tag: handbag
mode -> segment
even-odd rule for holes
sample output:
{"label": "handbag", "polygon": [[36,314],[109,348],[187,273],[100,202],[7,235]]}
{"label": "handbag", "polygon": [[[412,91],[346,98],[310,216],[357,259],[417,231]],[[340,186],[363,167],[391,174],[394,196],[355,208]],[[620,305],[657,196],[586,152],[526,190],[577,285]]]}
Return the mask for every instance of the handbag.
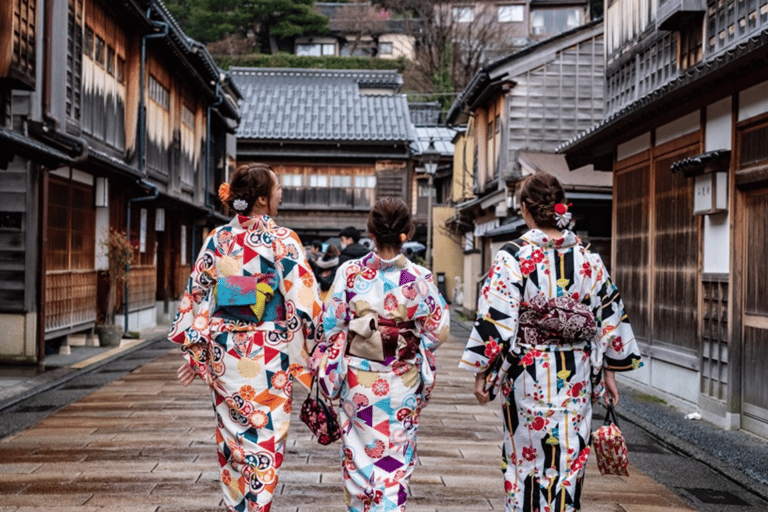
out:
{"label": "handbag", "polygon": [[629,463],[626,442],[622,433],[618,426],[618,423],[613,405],[610,401],[607,405],[607,412],[603,425],[596,431],[591,433],[591,440],[595,454],[599,471],[603,475],[614,475],[629,476],[628,467]]}
{"label": "handbag", "polygon": [[[333,409],[332,404],[326,402],[325,398],[320,396],[319,388],[314,377],[310,391],[301,408],[300,415],[301,420],[317,438],[319,443],[323,445],[328,445],[341,438],[341,431],[336,413]],[[315,387],[315,396],[312,396],[312,387]]]}

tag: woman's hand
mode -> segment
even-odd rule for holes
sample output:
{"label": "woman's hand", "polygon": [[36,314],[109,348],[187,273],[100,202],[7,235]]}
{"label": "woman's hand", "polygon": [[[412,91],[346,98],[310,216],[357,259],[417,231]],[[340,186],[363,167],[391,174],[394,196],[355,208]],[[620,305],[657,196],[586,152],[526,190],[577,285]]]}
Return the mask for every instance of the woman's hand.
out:
{"label": "woman's hand", "polygon": [[474,393],[479,403],[484,404],[490,402],[490,397],[489,393],[485,388],[485,377],[483,373],[478,373],[475,377]]}
{"label": "woman's hand", "polygon": [[613,371],[605,369],[604,374],[605,391],[604,400],[606,404],[611,403],[615,407],[619,402],[619,394],[615,379],[615,375]]}
{"label": "woman's hand", "polygon": [[192,367],[190,363],[186,362],[180,366],[177,371],[177,376],[181,383],[185,386],[187,386],[191,384],[197,376],[197,374]]}

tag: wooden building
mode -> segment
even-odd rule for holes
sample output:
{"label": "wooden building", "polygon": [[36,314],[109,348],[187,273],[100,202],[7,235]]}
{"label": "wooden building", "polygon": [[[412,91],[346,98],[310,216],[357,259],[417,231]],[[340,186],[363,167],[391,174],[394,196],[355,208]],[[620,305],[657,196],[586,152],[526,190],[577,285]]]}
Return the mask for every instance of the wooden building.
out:
{"label": "wooden building", "polygon": [[765,254],[768,249],[768,19],[767,2],[744,0],[693,3],[680,1],[618,0],[609,5],[605,20],[606,44],[606,119],[559,147],[573,168],[588,164],[613,173],[614,229],[613,274],[623,295],[646,365],[626,380],[687,410],[699,410],[705,418],[725,428],[742,428],[768,438],[768,393],[765,384],[768,366],[768,283],[765,270]]}
{"label": "wooden building", "polygon": [[476,309],[477,291],[483,282],[496,252],[504,243],[527,231],[516,200],[522,177],[543,171],[557,176],[563,184],[576,221],[574,231],[600,253],[610,254],[610,222],[611,178],[609,174],[597,172],[588,164],[571,173],[562,155],[555,154],[556,147],[602,119],[603,111],[603,25],[596,21],[548,39],[490,63],[475,75],[449,111],[447,121],[449,125],[462,125],[465,129],[457,136],[453,165],[453,191],[454,213],[445,222],[464,254],[463,278],[460,284],[462,300],[456,305],[472,312]]}
{"label": "wooden building", "polygon": [[365,232],[368,212],[378,197],[393,196],[409,201],[408,185],[412,172],[409,144],[415,137],[405,96],[398,94],[403,79],[394,71],[231,68],[232,78],[244,94],[242,106],[243,117],[237,132],[237,164],[252,161],[269,163],[281,179],[283,195],[278,222],[295,230],[307,245],[313,240],[337,236],[339,230],[351,225]]}
{"label": "wooden building", "polygon": [[136,250],[127,285],[121,291],[122,310],[116,322],[134,331],[157,323],[157,302],[167,311],[187,278],[191,259],[205,227],[226,218],[216,211],[213,193],[233,162],[234,132],[239,117],[237,103],[239,93],[228,77],[220,71],[202,45],[186,37],[161,2],[153,0],[95,1],[75,0],[0,0],[0,205],[0,276],[0,320],[5,327],[0,335],[0,359],[41,363],[46,355],[71,333],[90,331],[104,319],[108,278],[102,242],[110,229],[127,232]]}

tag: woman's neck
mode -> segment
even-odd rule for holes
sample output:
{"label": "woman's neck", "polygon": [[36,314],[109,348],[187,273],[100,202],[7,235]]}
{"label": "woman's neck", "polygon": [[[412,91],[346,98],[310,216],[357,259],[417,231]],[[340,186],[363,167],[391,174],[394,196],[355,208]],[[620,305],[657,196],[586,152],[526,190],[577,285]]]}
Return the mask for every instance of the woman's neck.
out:
{"label": "woman's neck", "polygon": [[536,228],[538,229],[548,236],[554,239],[561,238],[563,235],[562,231],[554,228]]}
{"label": "woman's neck", "polygon": [[396,258],[400,254],[399,250],[388,246],[377,249],[377,253],[382,259],[386,260],[390,260]]}

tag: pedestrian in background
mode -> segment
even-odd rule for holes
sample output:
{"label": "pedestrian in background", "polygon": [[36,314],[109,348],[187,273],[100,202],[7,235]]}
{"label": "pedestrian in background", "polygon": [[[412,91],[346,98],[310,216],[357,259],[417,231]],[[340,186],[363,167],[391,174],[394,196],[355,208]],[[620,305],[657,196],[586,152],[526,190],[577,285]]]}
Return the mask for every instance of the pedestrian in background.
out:
{"label": "pedestrian in background", "polygon": [[563,189],[557,178],[540,172],[526,179],[519,198],[523,217],[530,230],[520,238],[504,246],[496,255],[478,301],[478,316],[459,366],[475,372],[475,394],[480,403],[487,403],[499,390],[503,398],[504,440],[502,463],[506,496],[505,512],[564,511],[580,511],[580,498],[589,446],[592,402],[605,393],[605,400],[615,404],[620,401],[613,371],[627,371],[639,367],[641,356],[621,299],[599,255],[590,253],[569,228],[571,218]]}
{"label": "pedestrian in background", "polygon": [[317,269],[316,264],[317,260],[323,256],[322,246],[322,242],[316,239],[312,241],[312,242],[307,251],[307,259],[312,269],[317,277]]}
{"label": "pedestrian in background", "polygon": [[312,379],[304,365],[314,345],[321,309],[315,281],[298,236],[289,229],[277,226],[274,220],[282,193],[277,177],[268,165],[248,164],[236,169],[229,185],[225,184],[219,189],[220,199],[238,213],[229,224],[214,229],[204,242],[168,337],[180,345],[187,361],[178,370],[178,378],[186,386],[199,376],[211,387],[216,419],[216,436],[224,501],[228,511],[269,511],[284,454],[291,410],[292,381],[296,377],[308,386]]}
{"label": "pedestrian in background", "polygon": [[317,271],[316,276],[319,283],[321,300],[325,302],[326,297],[334,281],[336,272],[339,266],[340,260],[340,250],[335,244],[329,244],[325,253],[316,262]]}
{"label": "pedestrian in background", "polygon": [[361,258],[370,252],[372,250],[359,243],[360,237],[361,235],[359,230],[351,226],[343,229],[339,232],[339,237],[341,241],[342,249],[340,257],[340,265],[350,260]]}
{"label": "pedestrian in background", "polygon": [[435,361],[432,353],[449,334],[449,315],[445,301],[436,288],[432,274],[426,269],[412,263],[400,253],[401,244],[413,233],[413,223],[407,207],[401,199],[386,198],[377,202],[369,214],[368,229],[377,251],[343,264],[338,269],[323,315],[326,339],[318,344],[314,353],[312,367],[316,369],[321,390],[330,398],[340,400],[339,419],[342,431],[341,461],[348,512],[405,511],[409,490],[409,480],[416,462],[416,437],[421,411],[428,403],[435,380]]}

